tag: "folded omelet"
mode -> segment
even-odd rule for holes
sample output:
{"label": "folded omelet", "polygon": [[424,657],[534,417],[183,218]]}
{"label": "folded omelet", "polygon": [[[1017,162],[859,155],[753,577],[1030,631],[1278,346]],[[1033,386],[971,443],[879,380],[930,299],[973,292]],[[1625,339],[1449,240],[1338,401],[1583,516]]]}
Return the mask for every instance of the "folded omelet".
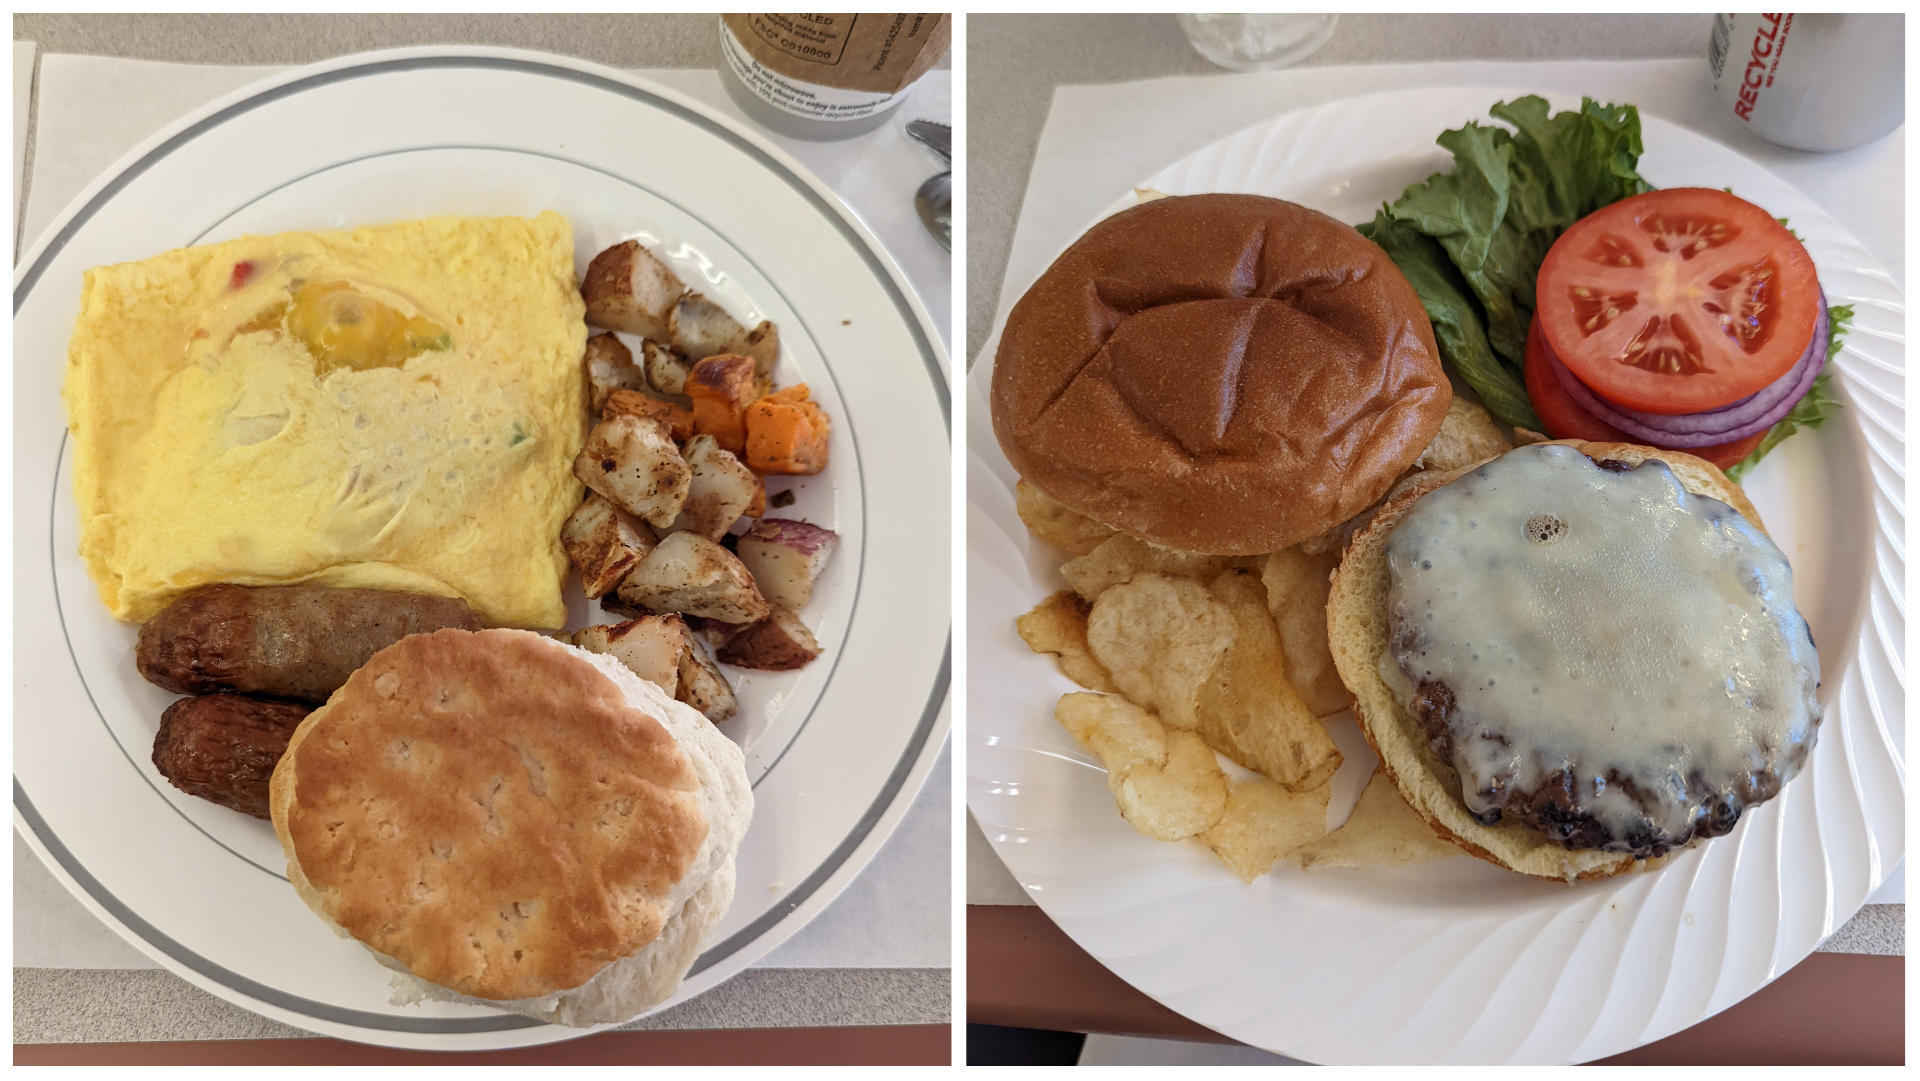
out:
{"label": "folded omelet", "polygon": [[570,467],[586,436],[582,355],[586,334],[569,222],[550,211],[535,219],[446,217],[355,230],[242,238],[87,271],[64,390],[72,435],[82,554],[107,606],[120,620],[145,621],[185,591],[213,582],[259,585],[305,583],[415,591],[463,598],[491,625],[558,629],[566,620],[561,588],[569,568],[557,534],[582,495]]}

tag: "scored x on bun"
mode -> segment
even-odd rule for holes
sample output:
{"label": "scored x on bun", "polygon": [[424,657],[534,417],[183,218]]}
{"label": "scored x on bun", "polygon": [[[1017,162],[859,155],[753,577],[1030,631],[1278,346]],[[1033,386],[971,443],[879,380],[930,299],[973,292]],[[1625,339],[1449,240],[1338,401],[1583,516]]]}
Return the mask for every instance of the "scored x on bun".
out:
{"label": "scored x on bun", "polygon": [[1420,298],[1382,250],[1339,221],[1292,203],[1253,195],[1210,194],[1158,199],[1105,218],[1062,254],[1013,308],[1000,339],[991,386],[991,419],[1003,450],[1020,476],[1066,507],[1146,541],[1180,550],[1239,555],[1275,552],[1349,520],[1382,496],[1438,433],[1452,396]]}
{"label": "scored x on bun", "polygon": [[396,994],[396,1002],[435,998],[486,1005],[576,1027],[627,1020],[670,996],[733,897],[736,851],[751,819],[752,801],[741,751],[704,718],[617,662],[529,632],[444,630],[405,638],[375,655],[297,729],[271,780],[271,814],[296,891],[337,932],[359,940],[385,965],[418,979]]}

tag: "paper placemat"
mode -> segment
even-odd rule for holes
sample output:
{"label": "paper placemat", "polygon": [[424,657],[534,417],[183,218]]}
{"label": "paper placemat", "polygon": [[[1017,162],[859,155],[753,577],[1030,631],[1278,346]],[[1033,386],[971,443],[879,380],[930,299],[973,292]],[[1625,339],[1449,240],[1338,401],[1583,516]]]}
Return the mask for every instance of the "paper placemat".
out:
{"label": "paper placemat", "polygon": [[[1741,152],[1807,195],[1844,225],[1904,289],[1905,127],[1866,147],[1831,155],[1792,151],[1761,140],[1720,115],[1709,92],[1705,64],[1699,60],[1455,62],[1305,68],[1278,72],[1175,77],[1114,84],[1056,87],[1021,206],[997,307],[995,324],[1054,259],[1119,197],[1168,164],[1227,136],[1285,113],[1350,97],[1422,87],[1517,87],[1633,104],[1643,112],[1689,128]],[[970,904],[1032,904],[969,816],[967,897]],[[1867,900],[1868,905],[1904,904],[1904,861]],[[1873,942],[1903,953],[1903,937],[1878,930]],[[1846,928],[1829,940],[1849,940]]]}
{"label": "paper placemat", "polygon": [[[284,67],[220,67],[56,54],[41,56],[33,152],[20,251],[28,250],[73,199],[123,155],[184,114]],[[912,807],[875,859],[825,911],[753,967],[760,968],[946,968],[951,959],[951,753],[944,749]],[[902,267],[944,339],[950,341],[951,265],[947,254],[924,230],[910,200],[919,183],[943,168],[935,157],[904,135],[904,123],[915,118],[951,123],[951,71],[935,70],[882,128],[843,142],[810,142],[768,135],[849,203]],[[82,908],[15,835],[13,964],[18,968],[134,969],[159,967]],[[642,69],[630,73],[680,91],[759,131],[727,95],[715,70]],[[26,96],[16,42],[16,171],[24,150]]]}
{"label": "paper placemat", "polygon": [[19,223],[19,213],[23,191],[24,171],[32,96],[33,67],[37,44],[29,41],[15,41],[13,53],[13,80],[14,100],[13,123],[13,182],[15,223]]}

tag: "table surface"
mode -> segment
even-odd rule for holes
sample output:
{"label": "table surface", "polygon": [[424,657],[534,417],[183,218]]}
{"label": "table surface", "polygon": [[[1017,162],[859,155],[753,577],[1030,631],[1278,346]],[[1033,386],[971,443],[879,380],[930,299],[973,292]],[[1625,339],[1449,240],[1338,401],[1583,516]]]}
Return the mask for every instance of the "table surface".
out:
{"label": "table surface", "polygon": [[[611,16],[539,15],[393,15],[133,16],[15,15],[14,37],[36,43],[40,54],[63,53],[213,65],[288,65],[379,48],[451,42],[525,48],[568,55],[623,68],[712,68],[720,50],[714,15]],[[287,1038],[307,1035],[221,1001],[165,971],[120,969],[15,969],[15,1041],[52,1043]],[[835,1026],[944,1024],[951,1016],[951,976],[945,967],[754,968],[698,998],[634,1024],[644,1030],[772,1029]],[[913,892],[946,896],[951,779],[945,753],[908,818],[875,861],[909,865]],[[813,923],[837,942],[858,932],[835,924],[838,902]],[[51,879],[15,838],[15,872]],[[24,199],[15,222],[16,238],[25,224]],[[30,178],[33,134],[29,126],[26,168]],[[72,906],[82,923],[92,921],[75,901]],[[859,892],[872,868],[842,898]],[[35,115],[16,101],[16,118]],[[911,859],[901,859],[903,846],[915,848]],[[923,859],[920,848],[941,850]]]}
{"label": "table surface", "polygon": [[[1223,73],[1191,50],[1172,15],[976,15],[968,18],[966,207],[967,295],[964,355],[969,367],[991,331],[1011,247],[1042,133],[1057,87]],[[1343,15],[1330,41],[1299,67],[1471,60],[1650,60],[1700,57],[1710,30],[1711,15]],[[1904,953],[1904,904],[1869,905],[1820,947],[1825,952],[1881,955]],[[966,895],[970,906],[1033,903],[997,858],[969,815]],[[1036,1015],[1023,1023],[1045,1025]]]}

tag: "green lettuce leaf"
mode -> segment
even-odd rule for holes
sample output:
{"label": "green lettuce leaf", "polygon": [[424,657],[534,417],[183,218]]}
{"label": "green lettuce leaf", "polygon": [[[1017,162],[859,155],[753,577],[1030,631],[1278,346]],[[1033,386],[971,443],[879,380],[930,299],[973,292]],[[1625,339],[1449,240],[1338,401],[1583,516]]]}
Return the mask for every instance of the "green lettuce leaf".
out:
{"label": "green lettuce leaf", "polygon": [[1395,220],[1384,206],[1372,222],[1359,226],[1359,231],[1380,246],[1413,285],[1432,323],[1437,346],[1455,370],[1474,388],[1491,412],[1515,424],[1539,431],[1542,427],[1521,379],[1501,364],[1488,344],[1480,311],[1465,282],[1440,243],[1405,221]]}
{"label": "green lettuce leaf", "polygon": [[[1601,105],[1584,98],[1581,110],[1551,115],[1545,99],[1533,95],[1493,106],[1489,113],[1515,129],[1473,123],[1442,134],[1437,142],[1455,155],[1454,169],[1412,186],[1361,232],[1378,241],[1412,281],[1417,271],[1428,279],[1429,289],[1415,282],[1435,327],[1442,354],[1502,421],[1539,430],[1539,420],[1525,397],[1522,378],[1526,334],[1535,304],[1535,280],[1548,248],[1570,224],[1601,207],[1652,188],[1635,170],[1642,147],[1637,110],[1628,105]],[[1407,239],[1407,230],[1435,241],[1452,269],[1440,274],[1432,247]]]}
{"label": "green lettuce leaf", "polygon": [[[1808,391],[1785,417],[1773,426],[1751,454],[1725,471],[1728,477],[1738,483],[1776,446],[1802,428],[1817,429],[1841,409],[1841,403],[1831,395],[1829,386],[1831,374],[1830,368],[1819,373]],[[1854,314],[1851,305],[1831,305],[1829,309],[1830,336],[1826,360],[1830,363],[1841,349],[1843,336],[1849,328]]]}

